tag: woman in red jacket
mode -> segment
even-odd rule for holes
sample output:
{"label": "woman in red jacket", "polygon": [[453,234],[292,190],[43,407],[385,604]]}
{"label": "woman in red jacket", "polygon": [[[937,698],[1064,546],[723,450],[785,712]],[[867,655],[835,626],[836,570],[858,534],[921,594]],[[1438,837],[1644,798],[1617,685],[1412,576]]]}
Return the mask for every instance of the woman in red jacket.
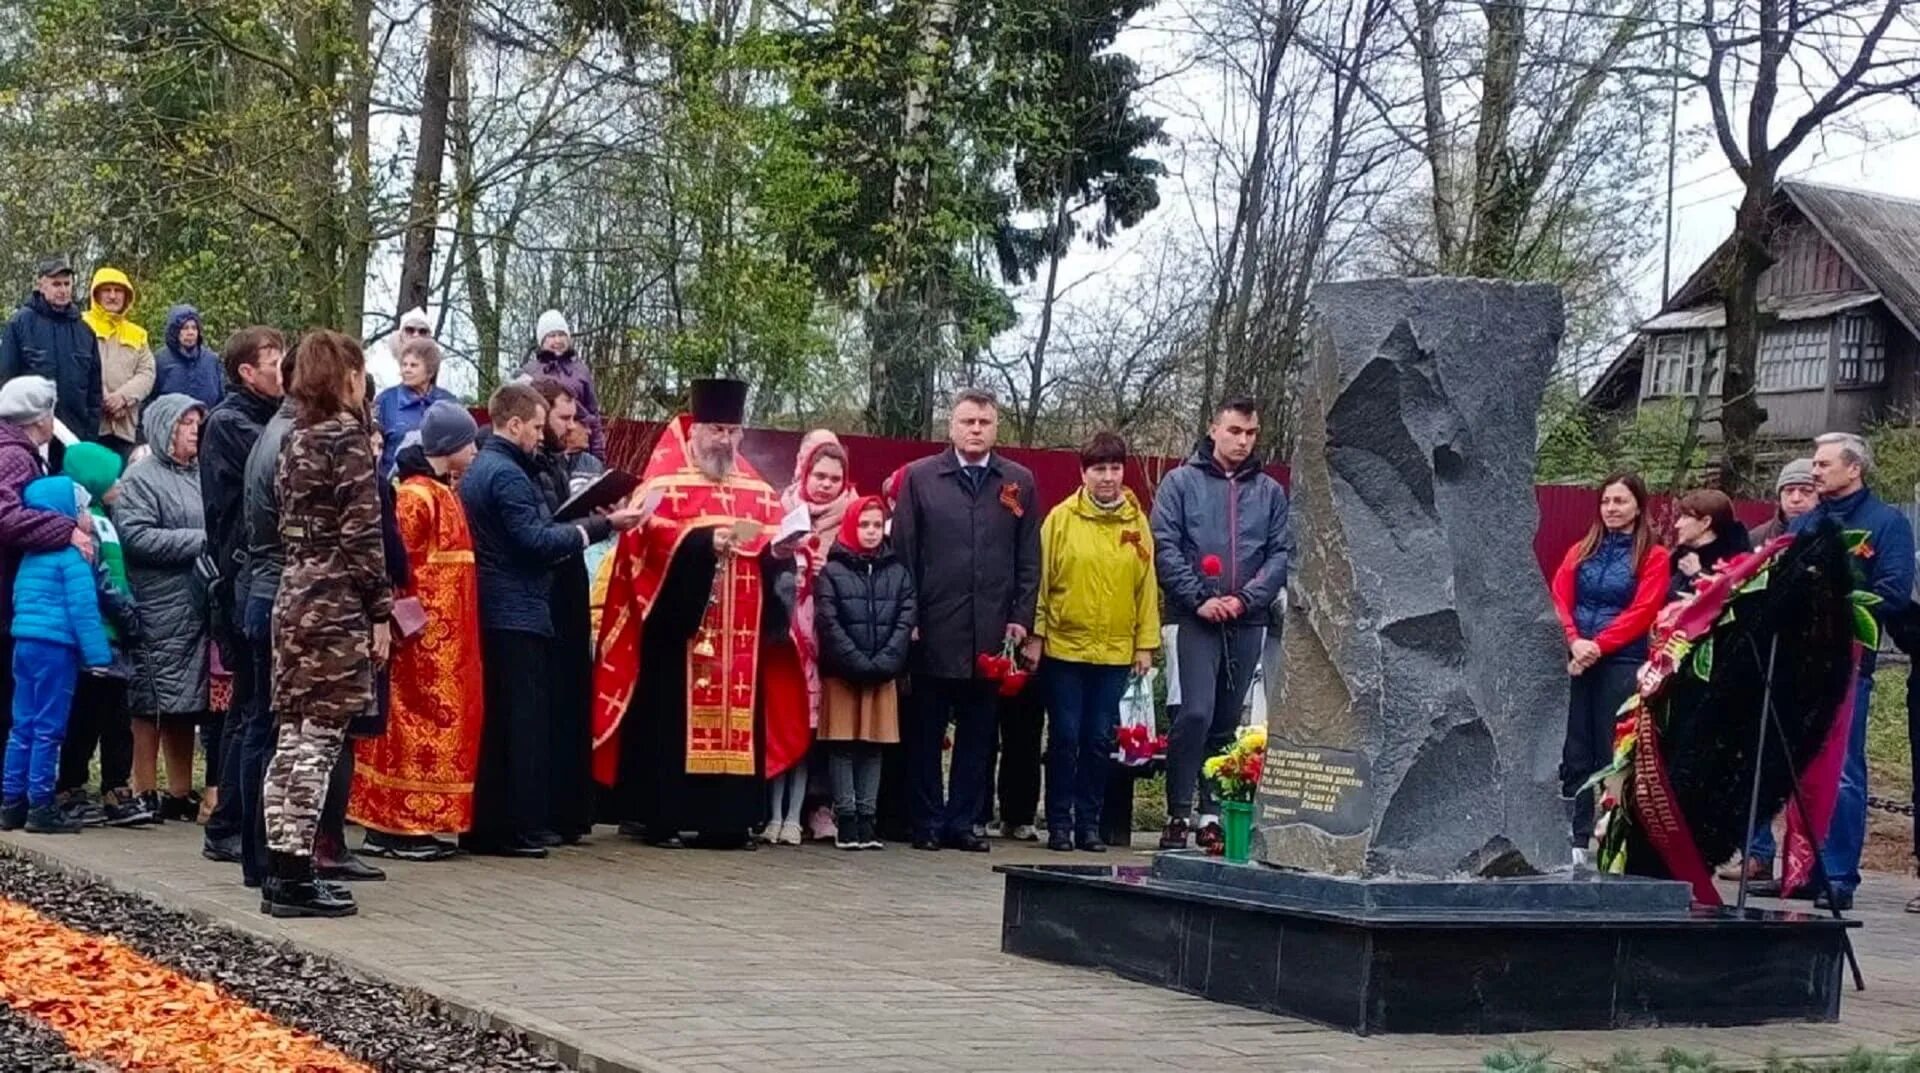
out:
{"label": "woman in red jacket", "polygon": [[1553,599],[1569,645],[1571,684],[1567,732],[1561,767],[1563,795],[1569,802],[1572,841],[1578,862],[1584,863],[1594,824],[1594,794],[1578,792],[1587,779],[1610,761],[1617,712],[1635,689],[1635,672],[1648,655],[1648,635],[1655,617],[1666,600],[1669,571],[1669,553],[1659,545],[1646,513],[1648,491],[1637,474],[1624,473],[1608,476],[1599,495],[1596,520],[1584,539],[1571,548],[1551,581]]}

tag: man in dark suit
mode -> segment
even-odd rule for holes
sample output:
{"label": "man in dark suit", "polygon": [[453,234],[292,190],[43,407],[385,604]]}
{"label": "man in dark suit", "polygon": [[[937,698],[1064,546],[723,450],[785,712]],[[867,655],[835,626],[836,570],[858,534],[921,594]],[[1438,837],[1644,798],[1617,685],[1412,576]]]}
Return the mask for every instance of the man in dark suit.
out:
{"label": "man in dark suit", "polygon": [[[999,652],[1006,640],[1024,641],[1033,624],[1040,569],[1039,512],[1031,471],[994,453],[999,408],[991,393],[969,387],[955,394],[950,421],[951,450],[910,464],[901,479],[893,525],[893,544],[912,574],[921,603],[919,638],[912,659],[912,697],[905,728],[914,847],[930,851],[943,846],[982,853],[989,847],[971,831],[986,792],[996,727],[996,683],[979,675],[976,656]],[[943,793],[941,766],[942,745],[949,718],[956,724],[950,789]]]}

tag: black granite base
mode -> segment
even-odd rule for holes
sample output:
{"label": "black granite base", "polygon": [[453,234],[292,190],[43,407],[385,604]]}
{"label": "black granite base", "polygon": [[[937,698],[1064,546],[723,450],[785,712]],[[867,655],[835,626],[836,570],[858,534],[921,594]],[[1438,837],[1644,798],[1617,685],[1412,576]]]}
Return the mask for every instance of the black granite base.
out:
{"label": "black granite base", "polygon": [[1492,1033],[1685,1025],[1741,1025],[1783,1020],[1830,1021],[1838,1019],[1846,929],[1858,923],[1796,913],[1691,908],[1684,884],[1594,876],[1455,882],[1343,880],[1163,853],[1152,867],[1008,866],[1001,947],[1008,953],[1112,971],[1123,977],[1359,1033]]}

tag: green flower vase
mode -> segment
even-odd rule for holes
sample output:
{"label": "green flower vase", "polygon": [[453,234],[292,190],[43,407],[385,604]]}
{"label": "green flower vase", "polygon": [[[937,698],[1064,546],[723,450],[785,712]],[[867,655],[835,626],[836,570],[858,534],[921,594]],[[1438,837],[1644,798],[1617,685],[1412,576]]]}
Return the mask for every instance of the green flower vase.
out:
{"label": "green flower vase", "polygon": [[1249,859],[1253,804],[1249,801],[1222,801],[1221,805],[1224,834],[1224,858],[1231,863],[1246,863]]}

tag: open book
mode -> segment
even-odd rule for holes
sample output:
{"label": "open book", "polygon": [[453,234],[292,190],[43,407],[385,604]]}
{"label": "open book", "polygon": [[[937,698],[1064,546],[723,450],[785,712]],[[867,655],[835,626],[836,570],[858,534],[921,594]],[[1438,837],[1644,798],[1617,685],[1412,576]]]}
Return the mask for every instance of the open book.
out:
{"label": "open book", "polygon": [[630,496],[641,482],[638,477],[624,470],[610,469],[594,477],[563,503],[554,514],[555,521],[566,522],[579,521],[597,511],[613,509]]}

